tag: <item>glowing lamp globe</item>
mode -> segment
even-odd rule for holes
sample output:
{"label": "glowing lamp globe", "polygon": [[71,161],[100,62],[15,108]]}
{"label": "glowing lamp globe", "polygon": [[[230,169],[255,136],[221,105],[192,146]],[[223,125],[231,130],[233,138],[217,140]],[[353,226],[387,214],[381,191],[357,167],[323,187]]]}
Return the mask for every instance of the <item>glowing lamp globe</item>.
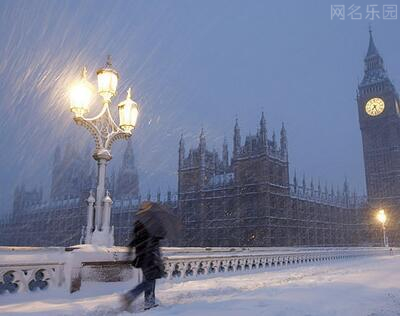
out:
{"label": "glowing lamp globe", "polygon": [[97,71],[98,87],[98,92],[103,98],[105,102],[110,102],[112,97],[115,96],[119,77],[117,70],[112,69],[111,58],[109,55],[108,59],[105,67],[100,69]]}
{"label": "glowing lamp globe", "polygon": [[93,89],[92,85],[88,82],[87,77],[87,71],[85,66],[82,71],[81,79],[77,82],[71,86],[69,93],[70,103],[70,110],[74,113],[76,117],[81,117],[89,111],[89,106],[92,99],[93,93]]}
{"label": "glowing lamp globe", "polygon": [[382,223],[382,224],[386,224],[385,223],[387,219],[385,212],[382,208],[381,210],[378,211],[377,216],[378,221]]}
{"label": "glowing lamp globe", "polygon": [[120,125],[119,123],[120,128],[126,132],[130,133],[135,127],[136,126],[137,118],[139,113],[137,103],[132,100],[131,97],[131,89],[129,88],[127,92],[127,96],[125,100],[118,104],[119,113]]}

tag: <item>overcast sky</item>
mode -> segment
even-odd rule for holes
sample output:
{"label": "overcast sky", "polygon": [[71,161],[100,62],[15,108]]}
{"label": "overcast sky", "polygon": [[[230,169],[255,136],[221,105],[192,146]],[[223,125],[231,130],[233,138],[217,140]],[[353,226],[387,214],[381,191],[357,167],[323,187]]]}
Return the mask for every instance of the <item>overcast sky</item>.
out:
{"label": "overcast sky", "polygon": [[[357,85],[363,74],[363,61],[368,45],[368,25],[371,21],[377,47],[383,57],[390,76],[396,87],[400,80],[400,35],[399,20],[378,20],[331,19],[331,5],[341,3],[328,1],[160,1],[4,1],[0,1],[0,118],[1,152],[0,186],[1,212],[6,213],[11,206],[13,188],[24,181],[28,188],[42,184],[47,192],[54,149],[57,143],[90,141],[90,136],[84,129],[74,125],[65,94],[69,83],[77,77],[82,65],[87,65],[91,81],[95,82],[95,70],[103,65],[107,54],[112,54],[114,65],[121,77],[116,103],[125,97],[125,89],[131,85],[141,109],[138,126],[133,138],[137,166],[140,174],[141,191],[176,189],[177,154],[179,137],[183,132],[187,147],[196,146],[201,127],[205,129],[209,149],[221,150],[223,138],[227,137],[231,151],[234,120],[238,117],[243,136],[256,132],[261,112],[265,112],[269,136],[285,122],[288,133],[291,178],[295,168],[299,177],[305,172],[308,183],[313,176],[314,181],[342,186],[345,176],[358,192],[364,193],[365,185],[361,141],[355,97]],[[113,148],[114,158],[110,164],[111,168],[118,167],[125,144],[120,143]],[[368,1],[358,1],[359,11],[365,18]],[[93,103],[91,114],[100,108]]]}

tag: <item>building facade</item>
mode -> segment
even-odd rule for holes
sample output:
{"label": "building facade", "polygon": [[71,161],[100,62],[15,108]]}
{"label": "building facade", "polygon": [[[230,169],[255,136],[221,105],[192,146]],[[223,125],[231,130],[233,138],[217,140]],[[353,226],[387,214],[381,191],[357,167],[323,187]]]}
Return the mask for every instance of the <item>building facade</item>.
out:
{"label": "building facade", "polygon": [[256,247],[281,246],[349,246],[362,244],[368,229],[368,221],[364,201],[350,194],[347,179],[342,190],[336,192],[321,188],[320,184],[315,188],[313,182],[307,187],[304,178],[302,184],[298,184],[296,175],[290,185],[287,134],[283,124],[278,141],[274,133],[270,140],[267,136],[266,120],[262,113],[257,134],[246,136],[243,145],[237,119],[233,130],[233,150],[231,160],[226,142],[223,144],[221,160],[218,154],[207,150],[204,132],[201,132],[197,148],[189,150],[186,155],[184,141],[182,137],[179,146],[178,192],[178,212],[183,219],[184,231],[183,246],[252,246]]}

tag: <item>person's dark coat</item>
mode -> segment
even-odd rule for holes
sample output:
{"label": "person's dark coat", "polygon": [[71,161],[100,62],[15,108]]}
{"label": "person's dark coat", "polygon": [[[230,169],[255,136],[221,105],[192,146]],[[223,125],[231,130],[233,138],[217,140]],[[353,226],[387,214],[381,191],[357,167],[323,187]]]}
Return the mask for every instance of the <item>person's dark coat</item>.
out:
{"label": "person's dark coat", "polygon": [[141,268],[143,273],[146,280],[153,280],[158,279],[163,277],[165,272],[160,250],[160,242],[161,238],[157,237],[151,236],[148,231],[145,227],[140,221],[136,221],[134,225],[134,234],[133,239],[129,245],[130,248],[135,247],[135,252],[136,256],[132,264],[137,268]]}

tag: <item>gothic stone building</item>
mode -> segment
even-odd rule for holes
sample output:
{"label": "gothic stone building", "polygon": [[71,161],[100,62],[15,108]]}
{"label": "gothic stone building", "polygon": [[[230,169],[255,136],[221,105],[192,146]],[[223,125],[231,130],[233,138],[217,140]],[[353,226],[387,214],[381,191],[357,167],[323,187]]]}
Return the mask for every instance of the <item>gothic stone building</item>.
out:
{"label": "gothic stone building", "polygon": [[279,144],[274,134],[268,139],[265,117],[262,113],[258,133],[247,137],[242,145],[238,120],[234,126],[232,159],[229,159],[228,146],[224,141],[221,160],[216,152],[207,151],[205,134],[201,131],[198,148],[189,150],[186,156],[183,137],[181,138],[179,148],[178,191],[178,209],[184,223],[184,245],[189,246],[296,246],[300,245],[315,246],[346,246],[363,244],[362,236],[367,231],[359,201],[349,193],[347,181],[342,192],[329,192],[321,189],[320,184],[316,189],[312,183],[308,189],[303,178],[303,185],[298,185],[296,175],[291,186],[289,182],[289,171],[287,137],[285,127],[281,127]]}

